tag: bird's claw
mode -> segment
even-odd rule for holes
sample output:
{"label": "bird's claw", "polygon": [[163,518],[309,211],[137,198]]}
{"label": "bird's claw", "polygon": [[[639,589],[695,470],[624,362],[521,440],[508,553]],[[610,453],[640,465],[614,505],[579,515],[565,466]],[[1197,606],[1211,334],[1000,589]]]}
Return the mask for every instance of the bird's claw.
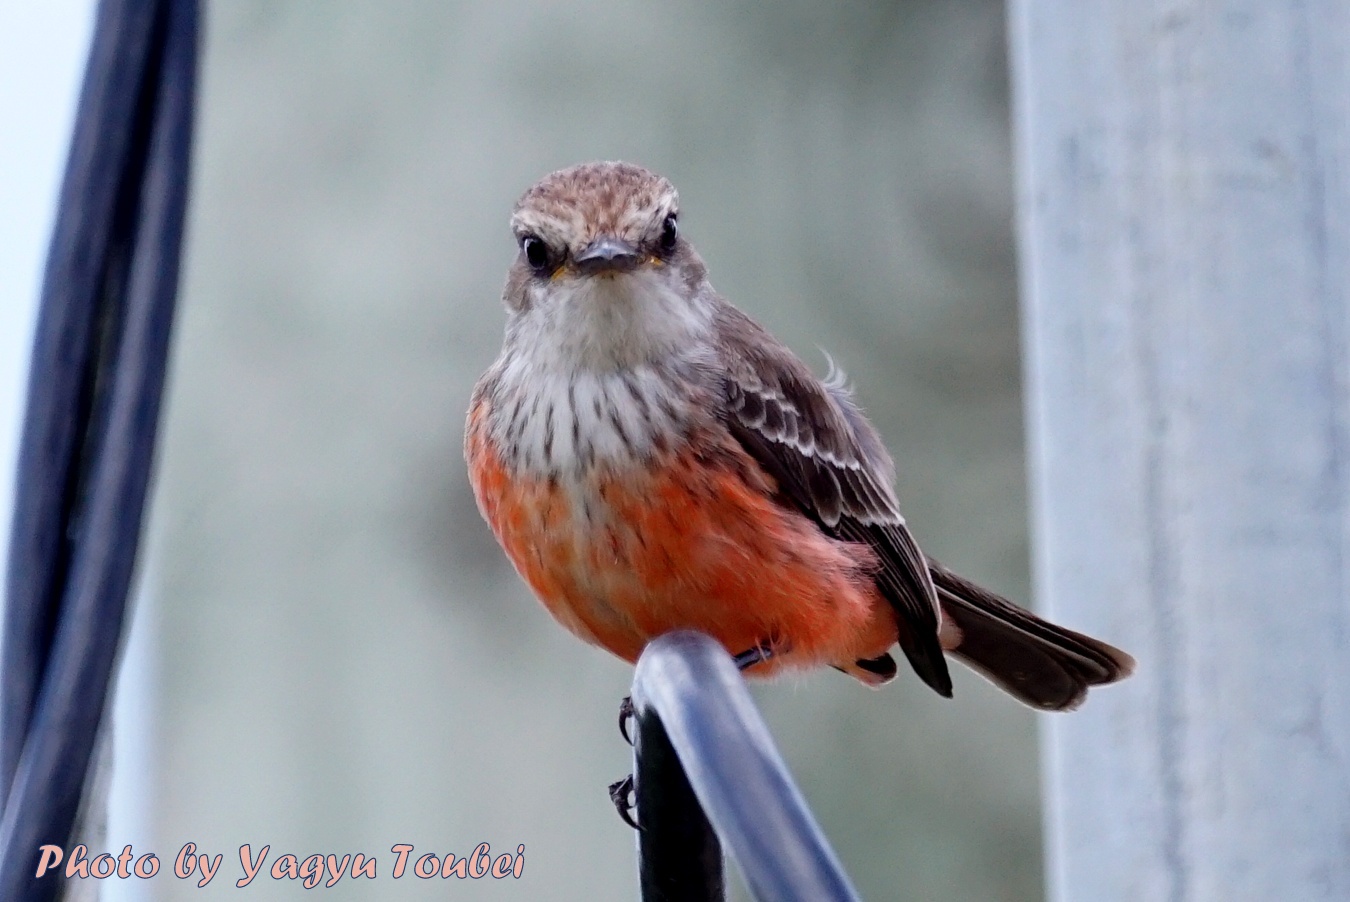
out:
{"label": "bird's claw", "polygon": [[[635,790],[634,776],[630,774],[610,785],[608,791],[611,801],[622,820],[636,831],[642,829],[633,817],[634,802],[632,798]],[[734,661],[738,669],[742,672],[755,665],[765,662],[787,650],[785,646],[774,647],[770,644],[759,644],[734,656]],[[626,696],[620,701],[618,722],[619,730],[625,741],[631,746],[634,742],[628,727],[637,714],[631,696]]]}
{"label": "bird's claw", "polygon": [[608,788],[609,796],[621,819],[632,828],[640,831],[642,827],[632,818],[633,804],[631,798],[634,792],[634,776],[630,774],[623,779],[612,784]]}
{"label": "bird's claw", "polygon": [[635,709],[632,701],[631,696],[625,696],[621,701],[619,708],[619,717],[618,722],[619,730],[623,738],[630,746],[635,745],[629,731],[629,725],[635,716]]}

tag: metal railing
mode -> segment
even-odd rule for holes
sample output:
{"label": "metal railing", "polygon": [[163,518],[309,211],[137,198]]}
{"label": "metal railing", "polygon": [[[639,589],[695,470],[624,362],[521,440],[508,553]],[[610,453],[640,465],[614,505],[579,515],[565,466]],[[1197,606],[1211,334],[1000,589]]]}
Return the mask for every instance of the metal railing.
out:
{"label": "metal railing", "polygon": [[725,886],[721,847],[726,844],[754,897],[762,902],[850,902],[859,898],[796,787],[732,659],[718,643],[701,633],[682,631],[664,635],[650,644],[638,661],[632,695],[636,724],[634,751],[640,880],[643,902],[699,902],[725,899]]}
{"label": "metal railing", "polygon": [[43,283],[32,355],[8,562],[0,690],[0,791],[5,792],[0,828],[0,900],[48,900],[57,896],[61,881],[33,878],[40,844],[66,842],[72,833],[107,699],[121,637],[154,448],[177,285],[187,188],[196,76],[198,9],[196,0],[101,0],[98,11]]}

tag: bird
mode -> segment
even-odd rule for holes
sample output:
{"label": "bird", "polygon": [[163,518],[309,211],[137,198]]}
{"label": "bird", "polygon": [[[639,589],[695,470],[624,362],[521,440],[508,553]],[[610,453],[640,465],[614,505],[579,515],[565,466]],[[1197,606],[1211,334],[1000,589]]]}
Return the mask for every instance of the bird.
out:
{"label": "bird", "polygon": [[507,316],[502,350],[472,390],[463,447],[477,506],[511,563],[551,615],[567,630],[631,663],[655,637],[677,629],[698,629],[721,643],[750,678],[830,666],[875,689],[897,677],[896,645],[918,678],[943,697],[953,696],[948,656],[967,665],[1022,703],[1042,711],[1067,711],[1083,702],[1089,687],[1116,682],[1133,672],[1133,658],[1105,642],[1049,622],[951,570],[922,552],[897,502],[893,459],[838,370],[821,379],[791,350],[713,289],[704,262],[679,227],[679,196],[669,180],[631,162],[589,162],[549,173],[521,195],[509,220],[518,248],[502,293]]}

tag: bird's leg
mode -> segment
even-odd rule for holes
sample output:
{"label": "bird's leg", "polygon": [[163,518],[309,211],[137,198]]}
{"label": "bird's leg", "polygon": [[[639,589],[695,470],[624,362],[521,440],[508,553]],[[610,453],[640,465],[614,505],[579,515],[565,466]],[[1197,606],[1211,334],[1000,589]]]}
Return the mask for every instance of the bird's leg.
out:
{"label": "bird's leg", "polygon": [[733,659],[738,669],[743,672],[753,666],[768,660],[772,657],[772,651],[762,646],[757,645],[734,656]]}
{"label": "bird's leg", "polygon": [[622,820],[636,831],[642,829],[633,818],[632,813],[634,805],[632,798],[634,791],[634,776],[630,774],[624,778],[610,785],[607,790],[617,812]]}
{"label": "bird's leg", "polygon": [[754,666],[768,661],[784,654],[789,650],[789,645],[785,643],[765,642],[757,645],[732,657],[738,669],[743,672]]}

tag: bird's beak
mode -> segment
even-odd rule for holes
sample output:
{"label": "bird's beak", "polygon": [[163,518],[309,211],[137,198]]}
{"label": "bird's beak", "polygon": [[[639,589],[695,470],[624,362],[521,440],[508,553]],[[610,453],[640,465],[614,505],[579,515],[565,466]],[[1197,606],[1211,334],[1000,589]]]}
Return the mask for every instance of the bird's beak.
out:
{"label": "bird's beak", "polygon": [[574,256],[574,264],[579,271],[587,275],[608,272],[630,272],[638,266],[642,258],[633,245],[610,236],[601,236],[590,243]]}

